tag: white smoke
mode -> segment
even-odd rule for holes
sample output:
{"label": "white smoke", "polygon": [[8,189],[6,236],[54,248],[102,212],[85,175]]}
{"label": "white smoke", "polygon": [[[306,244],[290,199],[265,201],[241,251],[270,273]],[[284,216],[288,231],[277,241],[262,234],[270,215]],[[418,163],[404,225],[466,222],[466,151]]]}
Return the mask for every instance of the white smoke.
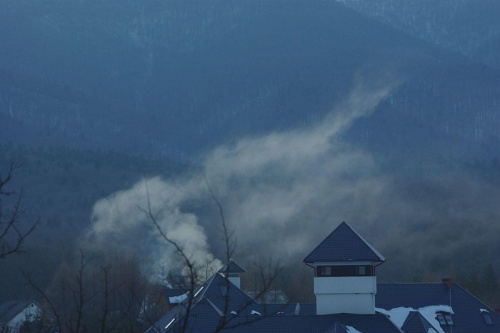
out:
{"label": "white smoke", "polygon": [[[220,217],[216,215],[208,216],[197,216],[186,207],[206,204],[210,197],[203,174],[223,207],[227,222],[237,239],[237,254],[239,258],[254,255],[270,255],[284,259],[307,251],[324,233],[332,230],[342,220],[356,217],[361,208],[365,213],[377,209],[363,204],[378,196],[384,185],[376,176],[377,168],[370,154],[339,143],[339,137],[357,118],[369,115],[377,105],[392,90],[391,85],[373,90],[360,85],[320,123],[305,129],[274,133],[259,137],[244,138],[233,144],[221,146],[208,153],[202,161],[202,173],[183,178],[167,180],[157,177],[141,181],[131,188],[114,194],[97,202],[93,209],[93,222],[87,238],[94,243],[126,245],[138,251],[148,251],[155,266],[165,262],[168,267],[178,269],[183,265],[172,247],[160,246],[158,231],[143,210],[148,208],[148,196],[152,212],[156,213],[159,224],[169,237],[179,243],[189,257],[193,259],[201,271],[207,262],[215,269],[221,265],[211,252],[213,248],[221,248]],[[210,242],[206,234],[211,235]]]}
{"label": "white smoke", "polygon": [[184,263],[175,249],[162,238],[149,213],[153,213],[154,219],[165,234],[179,245],[187,256],[195,265],[195,269],[199,275],[208,269],[211,273],[217,270],[223,265],[209,250],[209,246],[205,232],[194,214],[182,212],[179,208],[180,204],[192,197],[187,190],[190,186],[181,186],[174,183],[168,183],[156,177],[139,182],[129,189],[118,192],[104,199],[99,200],[94,206],[92,216],[93,223],[85,238],[95,246],[111,246],[119,248],[127,248],[140,253],[143,258],[149,257],[154,262],[153,267],[167,267],[174,270],[180,270],[184,269]]}

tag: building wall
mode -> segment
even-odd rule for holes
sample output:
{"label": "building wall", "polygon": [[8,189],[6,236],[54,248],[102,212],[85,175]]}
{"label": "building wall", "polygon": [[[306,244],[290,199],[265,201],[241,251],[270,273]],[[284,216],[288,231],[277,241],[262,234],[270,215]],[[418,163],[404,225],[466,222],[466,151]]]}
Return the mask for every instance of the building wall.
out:
{"label": "building wall", "polygon": [[314,277],[314,290],[316,298],[317,315],[327,314],[344,313],[367,314],[374,314],[375,312],[376,276],[370,276],[366,277]]}
{"label": "building wall", "polygon": [[316,296],[317,315],[344,313],[361,314],[375,314],[375,299],[373,294],[337,294],[333,295],[329,294],[322,294]]}
{"label": "building wall", "polygon": [[240,278],[239,276],[237,277],[228,277],[229,281],[233,284],[240,289],[241,289],[240,284]]}

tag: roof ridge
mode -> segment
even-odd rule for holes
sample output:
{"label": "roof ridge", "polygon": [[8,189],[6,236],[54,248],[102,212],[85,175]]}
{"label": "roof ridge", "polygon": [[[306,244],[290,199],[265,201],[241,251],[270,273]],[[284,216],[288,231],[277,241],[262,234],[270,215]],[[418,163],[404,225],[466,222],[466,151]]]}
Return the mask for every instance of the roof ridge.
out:
{"label": "roof ridge", "polygon": [[208,297],[205,297],[205,298],[214,309],[219,315],[220,316],[222,317],[224,315],[222,311],[211,301],[210,300]]}
{"label": "roof ridge", "polygon": [[386,261],[385,257],[378,251],[368,242],[355,230],[344,221],[345,225],[346,225],[362,240],[375,254],[384,262]]}
{"label": "roof ridge", "polygon": [[386,261],[384,257],[348,224],[344,221],[339,225],[320,242],[303,260],[305,263],[322,262],[352,262],[359,261],[382,262]]}

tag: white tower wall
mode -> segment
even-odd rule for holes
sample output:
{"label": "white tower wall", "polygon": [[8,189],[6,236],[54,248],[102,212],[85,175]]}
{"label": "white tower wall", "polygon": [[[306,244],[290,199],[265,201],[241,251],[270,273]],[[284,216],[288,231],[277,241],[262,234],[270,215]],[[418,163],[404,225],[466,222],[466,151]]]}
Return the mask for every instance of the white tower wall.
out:
{"label": "white tower wall", "polygon": [[239,276],[235,277],[233,277],[229,276],[228,279],[230,282],[240,289],[241,289],[240,284],[240,278]]}
{"label": "white tower wall", "polygon": [[318,315],[343,313],[364,314],[375,314],[375,298],[377,285],[376,282],[376,276],[355,276],[353,277],[314,277],[314,290],[316,297],[316,310]]}

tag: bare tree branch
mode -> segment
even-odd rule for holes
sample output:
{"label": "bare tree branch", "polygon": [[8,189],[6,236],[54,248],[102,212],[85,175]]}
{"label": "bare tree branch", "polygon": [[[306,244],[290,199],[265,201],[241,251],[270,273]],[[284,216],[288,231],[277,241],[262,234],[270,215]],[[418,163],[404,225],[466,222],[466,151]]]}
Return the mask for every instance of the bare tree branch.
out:
{"label": "bare tree branch", "polygon": [[[191,309],[194,299],[194,286],[197,281],[196,277],[195,264],[183,249],[181,245],[169,237],[159,224],[157,215],[152,211],[149,191],[145,183],[147,194],[147,209],[138,207],[153,223],[161,236],[166,242],[173,246],[178,254],[182,259],[186,267],[188,268],[189,290],[186,294],[188,298],[177,306],[184,307],[183,319],[176,327],[177,331],[186,332],[191,315]],[[274,268],[269,265],[269,269],[265,269],[264,265],[255,264],[258,268],[261,281],[261,291],[255,295],[255,298],[241,305],[240,309],[236,309],[238,313],[245,311],[250,306],[255,304],[255,300],[263,296],[270,288],[280,273],[282,269],[276,264]],[[225,248],[226,264],[230,263],[236,246],[236,242],[232,240],[234,235],[229,229],[227,225],[222,205],[218,199],[204,174],[203,176],[204,180],[211,197],[217,205],[221,221]],[[239,321],[233,322],[237,316],[228,316],[229,304],[229,299],[226,297],[223,310],[216,328],[214,332],[219,332],[223,330],[249,324],[258,320],[262,319],[262,317],[256,317],[244,322]],[[229,271],[225,277],[227,294],[233,286],[229,280]],[[208,275],[208,268],[205,268],[205,275]]]}
{"label": "bare tree branch", "polygon": [[[7,190],[6,188],[11,180],[16,168],[12,162],[5,178],[0,172],[0,259],[3,259],[17,252],[21,252],[24,241],[35,229],[40,219],[38,219],[26,230],[22,230],[21,225],[21,216],[23,212],[21,208],[22,198],[22,191],[18,194],[17,192]],[[17,195],[17,198],[8,211],[5,211],[3,198]]]}
{"label": "bare tree branch", "polygon": [[57,309],[53,302],[51,300],[43,290],[33,281],[32,277],[32,273],[28,273],[23,271],[22,274],[24,278],[33,289],[41,295],[45,302],[49,305],[50,309],[56,320],[58,330],[62,330],[61,322],[61,318]]}
{"label": "bare tree branch", "polygon": [[197,274],[195,268],[195,264],[192,260],[183,249],[181,245],[169,237],[165,231],[161,227],[157,219],[157,215],[152,212],[149,190],[146,183],[145,183],[147,195],[147,209],[143,209],[142,207],[138,207],[141,211],[145,213],[156,227],[159,233],[164,240],[175,248],[176,252],[182,257],[184,264],[188,270],[188,277],[189,281],[188,285],[187,298],[186,311],[180,330],[181,332],[185,332],[187,330],[192,304],[194,297],[194,292],[195,286],[197,279]]}

